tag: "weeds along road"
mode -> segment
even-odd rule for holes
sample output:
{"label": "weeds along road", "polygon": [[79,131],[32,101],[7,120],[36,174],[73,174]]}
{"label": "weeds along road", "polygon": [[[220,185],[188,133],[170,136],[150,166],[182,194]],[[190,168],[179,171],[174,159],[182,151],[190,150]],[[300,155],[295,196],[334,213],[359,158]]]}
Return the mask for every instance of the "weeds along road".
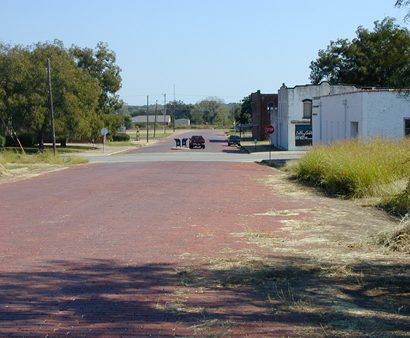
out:
{"label": "weeds along road", "polygon": [[[278,171],[247,161],[221,161],[222,156],[247,156],[225,146],[221,132],[202,132],[207,140],[207,149],[203,150],[170,150],[170,140],[127,154],[93,158],[96,162],[18,182],[1,184],[0,253],[0,335],[42,336],[188,336],[281,336],[339,334],[348,332],[364,336],[371,325],[384,334],[408,333],[409,325],[406,298],[398,291],[386,301],[386,285],[380,294],[376,271],[402,278],[395,285],[410,285],[408,277],[401,269],[408,267],[408,260],[377,251],[372,254],[372,263],[360,267],[362,248],[352,249],[326,237],[326,233],[336,236],[328,220],[336,218],[353,239],[362,235],[364,230],[357,228],[357,220],[369,220],[369,229],[378,228],[389,222],[379,214],[357,211],[353,205],[338,204],[306,194],[285,181]],[[313,260],[318,250],[328,250],[319,261]],[[358,270],[369,272],[360,276]],[[372,283],[372,288],[362,290]]]}

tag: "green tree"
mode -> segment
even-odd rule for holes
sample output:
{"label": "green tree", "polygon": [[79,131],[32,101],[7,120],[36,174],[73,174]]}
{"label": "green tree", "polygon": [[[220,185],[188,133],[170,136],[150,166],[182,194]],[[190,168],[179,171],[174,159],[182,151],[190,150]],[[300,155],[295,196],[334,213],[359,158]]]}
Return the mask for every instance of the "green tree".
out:
{"label": "green tree", "polygon": [[328,81],[333,84],[342,83],[364,86],[378,86],[396,88],[408,87],[410,84],[410,36],[409,31],[405,28],[398,26],[392,18],[385,18],[382,22],[375,21],[374,30],[370,31],[360,26],[356,32],[357,37],[351,41],[344,39],[340,39],[334,42],[332,41],[326,50],[320,50],[318,54],[318,59],[312,62],[310,66],[311,71],[310,78],[313,83],[317,84],[323,81]]}
{"label": "green tree", "polygon": [[48,78],[46,69],[47,59],[51,59],[52,69],[52,84],[55,115],[56,134],[62,139],[69,137],[87,137],[94,133],[97,119],[96,112],[100,90],[98,83],[87,73],[82,70],[75,64],[73,59],[60,41],[55,41],[51,43],[38,44],[28,47],[17,46],[13,47],[3,45],[0,49],[0,71],[2,78],[0,85],[0,102],[0,113],[5,124],[10,125],[16,130],[35,134],[41,149],[46,135],[50,130],[50,107],[48,97]]}
{"label": "green tree", "polygon": [[[406,7],[410,5],[410,0],[396,0],[395,5],[395,7],[402,8],[402,7]],[[405,20],[408,20],[410,17],[410,12],[408,12],[405,17]]]}
{"label": "green tree", "polygon": [[171,101],[166,104],[167,112],[167,114],[175,114],[175,119],[180,119],[184,118],[188,119],[192,119],[192,113],[193,105],[184,103],[183,101],[179,100],[177,101]]}
{"label": "green tree", "polygon": [[94,50],[90,48],[81,48],[77,46],[72,46],[70,51],[79,67],[87,71],[92,77],[98,81],[101,89],[99,100],[99,111],[104,114],[114,113],[122,107],[123,103],[120,99],[117,93],[121,87],[121,82],[122,80],[120,75],[121,69],[116,63],[116,55],[113,51],[109,49],[107,43],[99,42]]}
{"label": "green tree", "polygon": [[103,117],[103,125],[107,128],[109,132],[108,136],[112,139],[112,136],[116,135],[121,127],[124,126],[124,117],[123,115],[109,114],[104,114]]}
{"label": "green tree", "polygon": [[247,124],[251,123],[252,119],[251,99],[251,95],[247,96],[242,99],[240,109],[235,110],[235,121],[241,124]]}
{"label": "green tree", "polygon": [[207,124],[214,125],[217,120],[218,113],[219,114],[221,114],[221,108],[223,104],[222,100],[216,97],[209,97],[195,104],[195,109],[200,112],[202,112],[202,116],[205,123]]}
{"label": "green tree", "polygon": [[[33,61],[40,68],[46,63],[47,58],[50,58],[52,67],[52,79],[53,101],[55,109],[55,118],[56,134],[60,140],[64,143],[67,138],[73,138],[92,137],[98,131],[100,124],[95,122],[98,120],[97,112],[98,100],[101,91],[98,82],[87,73],[77,66],[69,52],[65,49],[63,45],[55,42],[54,44],[37,44],[32,53]],[[45,132],[47,126],[49,126],[49,108],[45,114],[44,123],[41,130]]]}
{"label": "green tree", "polygon": [[[33,70],[35,70],[31,61],[30,51],[26,48],[19,46],[12,47],[8,45],[1,45],[0,52],[0,79],[1,83],[0,98],[0,114],[4,127],[12,127],[16,128],[24,125],[30,112],[33,101],[40,101],[44,95],[41,95],[41,89],[32,84],[36,78],[36,73],[33,77]],[[33,123],[36,124],[38,122],[34,119]],[[33,94],[33,87],[35,91]]]}

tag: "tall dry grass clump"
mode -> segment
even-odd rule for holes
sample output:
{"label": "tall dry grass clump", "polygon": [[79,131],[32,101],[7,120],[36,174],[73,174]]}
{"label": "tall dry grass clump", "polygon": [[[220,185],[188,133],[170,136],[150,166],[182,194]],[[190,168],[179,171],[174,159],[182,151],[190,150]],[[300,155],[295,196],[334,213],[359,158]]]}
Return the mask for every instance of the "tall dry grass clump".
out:
{"label": "tall dry grass clump", "polygon": [[87,162],[88,161],[79,157],[71,156],[60,156],[58,153],[55,158],[52,151],[46,151],[34,154],[23,154],[19,152],[6,150],[0,152],[0,164],[4,165],[12,163],[17,164],[32,164],[43,163],[59,165],[64,164],[78,164]]}
{"label": "tall dry grass clump", "polygon": [[383,139],[373,139],[371,140],[356,140],[340,142],[335,144],[316,146],[302,158],[294,169],[296,176],[301,180],[321,187],[329,193],[349,197],[381,196],[398,191],[397,185],[403,185],[406,178],[410,177],[410,139],[398,141]]}

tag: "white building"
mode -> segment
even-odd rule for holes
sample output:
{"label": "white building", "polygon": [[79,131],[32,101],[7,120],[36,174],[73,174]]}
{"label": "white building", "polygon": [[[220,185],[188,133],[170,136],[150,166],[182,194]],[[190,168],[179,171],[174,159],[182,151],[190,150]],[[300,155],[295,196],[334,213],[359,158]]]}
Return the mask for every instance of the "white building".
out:
{"label": "white building", "polygon": [[[169,115],[157,114],[159,115],[148,115],[148,123],[155,123],[155,122],[159,124],[166,124],[166,125],[170,124],[171,120],[171,116]],[[132,122],[135,123],[142,124],[146,124],[147,122],[147,115],[138,115],[140,116],[136,116],[132,117]]]}
{"label": "white building", "polygon": [[176,119],[175,122],[175,126],[179,127],[182,126],[190,126],[191,122],[190,124],[190,119],[184,118],[180,118],[182,119]]}
{"label": "white building", "polygon": [[278,93],[278,109],[271,113],[271,122],[276,131],[271,135],[272,144],[279,149],[290,150],[301,150],[305,149],[312,144],[312,119],[313,98],[322,96],[347,92],[351,92],[357,90],[355,86],[339,85],[331,85],[326,82],[316,85],[309,84],[296,86],[292,88],[288,88],[283,84]]}
{"label": "white building", "polygon": [[355,92],[325,96],[319,98],[315,98],[312,122],[313,124],[313,144],[324,143],[331,143],[340,140],[356,138],[379,137],[384,137],[400,139],[406,135],[410,135],[410,96],[393,90],[361,90]]}

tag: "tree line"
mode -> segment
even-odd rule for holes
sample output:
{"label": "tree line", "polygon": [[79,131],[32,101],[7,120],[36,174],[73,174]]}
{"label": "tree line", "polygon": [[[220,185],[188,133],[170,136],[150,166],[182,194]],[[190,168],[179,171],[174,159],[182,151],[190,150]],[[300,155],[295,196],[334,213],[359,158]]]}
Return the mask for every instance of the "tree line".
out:
{"label": "tree line", "polygon": [[53,101],[55,114],[55,128],[58,139],[64,144],[67,139],[96,139],[103,125],[115,133],[124,122],[124,116],[115,113],[123,104],[117,93],[121,87],[121,70],[116,63],[116,55],[105,43],[99,42],[95,49],[73,46],[67,49],[61,41],[56,40],[52,42],[40,43],[29,46],[13,46],[6,44],[0,44],[0,135],[20,135],[28,145],[38,143],[40,148],[44,148],[44,142],[50,139],[50,105],[48,91],[47,59],[51,60],[51,74]]}
{"label": "tree line", "polygon": [[318,58],[310,63],[310,79],[312,83],[317,84],[323,81],[327,81],[332,84],[342,83],[345,84],[351,84],[363,87],[384,87],[400,89],[410,87],[410,34],[407,28],[399,26],[393,18],[385,18],[384,20],[375,22],[373,32],[360,26],[356,31],[356,38],[351,40],[345,39],[339,39],[330,42],[326,49],[318,51]]}
{"label": "tree line", "polygon": [[[179,100],[171,101],[166,104],[165,109],[167,114],[170,115],[176,119],[189,119],[193,125],[212,125],[224,127],[230,127],[233,123],[238,110],[240,108],[240,104],[236,103],[226,103],[221,99],[217,97],[209,97],[194,104],[189,104]],[[146,115],[146,106],[127,106],[127,112],[132,116]],[[152,104],[148,107],[150,115],[153,115],[156,109],[158,114],[163,114],[164,110],[164,105],[159,104],[158,106]]]}

